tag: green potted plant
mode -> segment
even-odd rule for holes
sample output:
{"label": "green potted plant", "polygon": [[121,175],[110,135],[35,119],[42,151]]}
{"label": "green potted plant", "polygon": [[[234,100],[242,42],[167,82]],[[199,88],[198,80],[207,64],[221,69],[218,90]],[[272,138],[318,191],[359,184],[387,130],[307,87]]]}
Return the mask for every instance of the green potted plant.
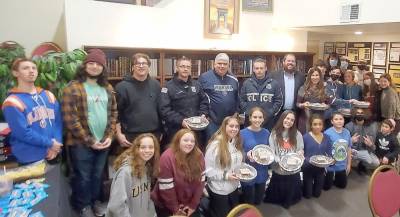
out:
{"label": "green potted plant", "polygon": [[[17,43],[13,41],[7,41],[0,44],[0,99],[0,103],[2,103],[5,99],[7,97],[7,93],[9,89],[15,86],[16,82],[11,72],[11,66],[14,59],[21,57],[25,57],[25,52],[23,47]],[[3,118],[2,110],[0,110],[0,122],[4,122],[4,116]]]}
{"label": "green potted plant", "polygon": [[33,57],[33,60],[36,64],[38,68],[39,73],[38,77],[36,81],[36,85],[49,90],[55,94],[58,99],[61,99],[62,91],[69,81],[73,79],[75,75],[77,67],[79,67],[86,56],[86,52],[80,49],[76,49],[69,52],[50,52],[43,56],[37,56]]}

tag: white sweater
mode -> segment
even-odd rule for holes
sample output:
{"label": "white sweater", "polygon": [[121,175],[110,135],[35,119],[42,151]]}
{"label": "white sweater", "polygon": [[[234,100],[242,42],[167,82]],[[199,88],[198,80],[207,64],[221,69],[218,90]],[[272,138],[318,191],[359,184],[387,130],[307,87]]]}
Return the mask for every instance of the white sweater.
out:
{"label": "white sweater", "polygon": [[212,192],[221,195],[227,195],[231,193],[237,189],[239,185],[239,181],[231,181],[227,180],[227,175],[233,172],[235,168],[242,164],[243,157],[241,152],[235,148],[233,141],[229,143],[228,148],[229,152],[231,156],[231,165],[226,168],[221,168],[219,161],[218,151],[219,145],[218,141],[213,141],[209,146],[206,151],[205,158],[206,172],[207,180],[207,184]]}

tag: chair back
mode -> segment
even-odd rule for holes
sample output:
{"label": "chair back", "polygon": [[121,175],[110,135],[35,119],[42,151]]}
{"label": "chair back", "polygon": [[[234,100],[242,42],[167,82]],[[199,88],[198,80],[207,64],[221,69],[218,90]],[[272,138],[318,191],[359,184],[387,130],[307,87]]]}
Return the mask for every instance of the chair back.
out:
{"label": "chair back", "polygon": [[370,179],[368,192],[369,204],[373,216],[386,217],[391,217],[398,213],[400,209],[400,176],[397,171],[393,166],[387,165],[382,165],[377,168],[372,175]]}
{"label": "chair back", "polygon": [[249,204],[240,204],[235,207],[228,213],[227,217],[263,217],[263,216],[259,210],[254,206]]}

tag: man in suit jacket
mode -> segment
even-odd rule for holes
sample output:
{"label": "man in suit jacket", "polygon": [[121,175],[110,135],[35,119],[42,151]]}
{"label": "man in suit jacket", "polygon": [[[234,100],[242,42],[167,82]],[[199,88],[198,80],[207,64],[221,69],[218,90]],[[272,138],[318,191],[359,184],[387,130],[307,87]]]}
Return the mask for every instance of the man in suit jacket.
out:
{"label": "man in suit jacket", "polygon": [[299,88],[303,85],[305,80],[305,76],[303,72],[296,71],[296,58],[294,54],[285,54],[283,61],[283,69],[279,70],[270,74],[269,77],[277,81],[281,88],[283,95],[283,105],[281,110],[275,118],[279,118],[280,114],[285,110],[291,110],[296,111],[297,91],[298,93]]}

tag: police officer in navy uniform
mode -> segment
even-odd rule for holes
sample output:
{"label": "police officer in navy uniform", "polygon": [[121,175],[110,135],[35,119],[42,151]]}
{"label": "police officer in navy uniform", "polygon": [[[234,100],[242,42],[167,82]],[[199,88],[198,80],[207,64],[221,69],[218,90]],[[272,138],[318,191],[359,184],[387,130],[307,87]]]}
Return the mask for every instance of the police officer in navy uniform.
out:
{"label": "police officer in navy uniform", "polygon": [[282,91],[280,87],[276,81],[266,76],[267,69],[265,59],[258,58],[253,61],[253,73],[251,77],[245,80],[241,89],[240,96],[240,104],[241,112],[246,114],[246,121],[248,118],[248,114],[251,109],[256,106],[260,107],[264,110],[266,118],[263,126],[271,131],[274,123],[274,118],[279,112],[282,106],[283,102],[283,98]]}
{"label": "police officer in navy uniform", "polygon": [[[166,131],[166,137],[163,143],[165,144],[169,143],[176,132],[182,128],[189,128],[187,118],[195,116],[201,116],[204,118],[208,118],[209,108],[209,100],[198,82],[191,78],[191,60],[184,56],[176,60],[176,72],[173,78],[166,83],[165,87],[161,89],[161,94],[159,106],[162,118],[165,123]],[[197,136],[202,140],[203,135],[199,132]]]}

